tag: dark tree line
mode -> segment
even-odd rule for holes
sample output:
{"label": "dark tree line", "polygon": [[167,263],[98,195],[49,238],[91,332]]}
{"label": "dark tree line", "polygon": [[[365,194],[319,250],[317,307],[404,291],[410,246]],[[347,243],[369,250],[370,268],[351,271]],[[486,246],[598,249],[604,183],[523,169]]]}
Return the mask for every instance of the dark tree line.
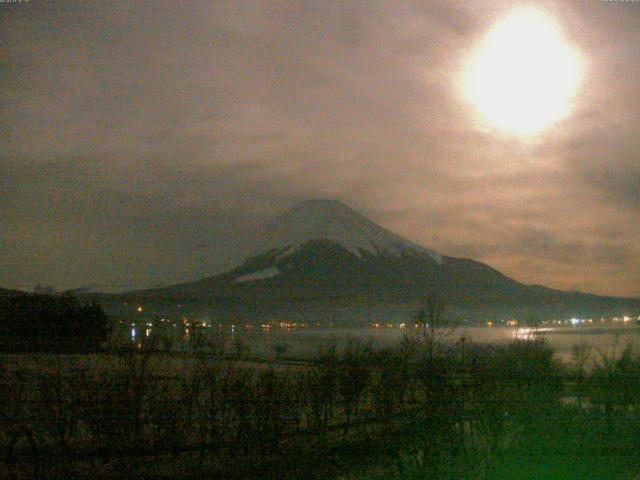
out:
{"label": "dark tree line", "polygon": [[96,349],[108,338],[111,328],[109,320],[100,306],[94,303],[83,303],[71,294],[58,295],[30,294],[0,298],[0,339],[2,350],[31,351],[54,350],[66,351]]}

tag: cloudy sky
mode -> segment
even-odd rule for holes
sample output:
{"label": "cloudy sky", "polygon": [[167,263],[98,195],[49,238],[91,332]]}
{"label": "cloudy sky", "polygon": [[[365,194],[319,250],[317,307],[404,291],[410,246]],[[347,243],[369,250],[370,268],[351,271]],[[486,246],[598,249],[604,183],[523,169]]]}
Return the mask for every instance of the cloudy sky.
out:
{"label": "cloudy sky", "polygon": [[515,1],[254,1],[34,1],[0,4],[0,105],[0,286],[31,289],[37,282],[65,288],[90,284],[109,290],[165,284],[217,273],[234,266],[250,249],[251,239],[262,222],[307,198],[337,198],[391,230],[445,254],[479,259],[522,282],[615,295],[640,295],[640,2],[566,1],[534,3],[556,19],[568,41],[584,58],[585,72],[569,115],[539,135],[521,138],[483,126],[459,86],[470,53],[494,23],[517,5]]}

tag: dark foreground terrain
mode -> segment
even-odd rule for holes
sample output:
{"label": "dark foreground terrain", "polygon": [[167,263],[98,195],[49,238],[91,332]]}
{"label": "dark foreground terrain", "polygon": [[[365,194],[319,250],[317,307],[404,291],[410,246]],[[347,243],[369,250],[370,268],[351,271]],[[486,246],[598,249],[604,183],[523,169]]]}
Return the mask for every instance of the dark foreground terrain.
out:
{"label": "dark foreground terrain", "polygon": [[182,354],[140,351],[92,354],[4,354],[0,380],[0,474],[2,478],[135,478],[320,479],[333,478],[366,479],[635,479],[640,472],[640,361],[630,349],[616,358],[598,357],[594,367],[586,370],[588,351],[576,348],[571,365],[557,365],[549,346],[538,340],[517,341],[503,346],[455,345],[414,333],[394,349],[376,350],[365,342],[354,340],[339,349],[329,344],[310,361],[274,357],[260,362],[201,353]]}

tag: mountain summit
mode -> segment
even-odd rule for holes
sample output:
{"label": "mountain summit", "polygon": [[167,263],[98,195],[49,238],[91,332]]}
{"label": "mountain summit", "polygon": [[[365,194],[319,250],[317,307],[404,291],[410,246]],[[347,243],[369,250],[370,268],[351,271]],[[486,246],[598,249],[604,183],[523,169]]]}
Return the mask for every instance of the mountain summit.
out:
{"label": "mountain summit", "polygon": [[360,258],[367,254],[377,256],[384,255],[397,257],[408,252],[428,255],[439,263],[442,257],[435,252],[403,238],[376,224],[339,201],[315,199],[302,202],[284,214],[275,218],[267,224],[262,233],[255,255],[262,254],[271,251],[278,251],[280,255],[290,255],[308,242],[324,240],[334,242]]}

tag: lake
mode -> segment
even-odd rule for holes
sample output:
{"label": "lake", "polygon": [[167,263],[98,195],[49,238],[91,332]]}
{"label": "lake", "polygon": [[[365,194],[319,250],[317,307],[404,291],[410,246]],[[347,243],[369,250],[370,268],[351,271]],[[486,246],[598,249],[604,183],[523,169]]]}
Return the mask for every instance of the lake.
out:
{"label": "lake", "polygon": [[[408,328],[367,328],[303,328],[287,329],[275,328],[263,329],[259,327],[248,330],[244,328],[191,327],[180,324],[165,331],[172,339],[172,348],[178,350],[189,350],[197,343],[222,347],[227,352],[235,353],[239,348],[247,355],[270,358],[278,354],[286,357],[303,358],[311,356],[334,344],[340,349],[349,339],[358,339],[373,343],[376,348],[390,347],[398,343],[404,335],[413,330]],[[478,326],[460,327],[447,333],[448,339],[455,342],[464,337],[467,345],[474,342],[502,344],[517,339],[544,338],[554,350],[558,359],[565,362],[570,361],[573,347],[579,345],[590,347],[592,359],[603,355],[619,355],[627,344],[638,344],[640,339],[640,326],[636,322],[586,325],[545,325],[535,330],[524,327],[496,326],[492,327]],[[127,338],[137,343],[154,332],[155,328],[142,327],[127,327]]]}

